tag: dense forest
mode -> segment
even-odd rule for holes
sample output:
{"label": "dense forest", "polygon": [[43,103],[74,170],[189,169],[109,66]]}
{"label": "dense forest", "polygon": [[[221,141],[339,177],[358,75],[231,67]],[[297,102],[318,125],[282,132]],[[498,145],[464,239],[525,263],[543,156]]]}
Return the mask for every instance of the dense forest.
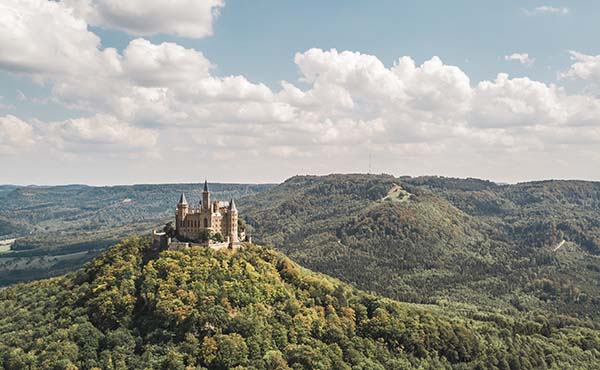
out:
{"label": "dense forest", "polygon": [[219,250],[197,247],[182,251],[154,251],[147,239],[132,238],[115,245],[78,271],[61,277],[13,286],[0,290],[0,368],[8,370],[34,369],[162,369],[166,370],[205,369],[342,369],[346,370],[409,369],[596,369],[600,359],[600,332],[595,324],[563,316],[532,314],[518,312],[502,313],[447,302],[430,305],[402,303],[363,292],[335,279],[304,269],[280,253],[268,248],[251,245],[240,251]]}
{"label": "dense forest", "polygon": [[[17,238],[8,252],[0,248],[0,286],[16,282],[58,275],[78,268],[102,251],[119,240],[130,235],[147,235],[153,227],[159,226],[173,217],[174,208],[180,192],[185,191],[193,206],[200,198],[201,184],[166,184],[162,185],[140,185],[95,187],[80,185],[54,186],[0,186],[0,242]],[[239,198],[269,189],[270,185],[226,184],[211,184],[211,192],[220,199]]]}
{"label": "dense forest", "polygon": [[[447,300],[506,310],[516,309],[520,312],[569,315],[584,320],[599,319],[600,310],[600,183],[577,181],[547,181],[508,185],[499,185],[488,181],[437,177],[402,177],[358,175],[296,176],[277,186],[210,184],[215,198],[237,197],[241,215],[256,241],[282,251],[305,267],[334,276],[365,290],[403,301],[418,303],[434,303]],[[4,227],[4,240],[20,236],[8,252],[0,250],[0,285],[60,274],[76,269],[121,238],[132,234],[147,235],[150,229],[172,218],[173,205],[180,191],[185,191],[192,204],[199,199],[201,186],[197,184],[178,185],[147,185],[104,187],[70,186],[48,187],[0,187],[0,228]]]}
{"label": "dense forest", "polygon": [[296,176],[268,191],[243,199],[239,204],[241,214],[254,229],[254,239],[279,249],[304,266],[332,275],[366,290],[404,301],[419,303],[432,303],[445,300],[520,311],[565,314],[591,320],[600,318],[600,183],[573,181],[550,181],[511,185],[500,185],[476,179],[454,179],[437,177],[401,178],[384,175]]}

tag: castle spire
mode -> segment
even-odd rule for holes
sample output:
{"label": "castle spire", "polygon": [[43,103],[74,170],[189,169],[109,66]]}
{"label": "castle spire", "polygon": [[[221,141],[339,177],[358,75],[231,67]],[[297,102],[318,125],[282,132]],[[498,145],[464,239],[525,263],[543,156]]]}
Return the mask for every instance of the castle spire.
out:
{"label": "castle spire", "polygon": [[202,195],[202,199],[201,203],[202,205],[201,209],[205,211],[203,212],[208,212],[212,213],[212,206],[210,200],[210,194],[207,180],[205,179],[204,185],[204,189]]}
{"label": "castle spire", "polygon": [[237,209],[233,198],[231,198],[231,200],[229,204],[229,209],[230,211],[234,211],[237,212]]}
{"label": "castle spire", "polygon": [[177,204],[183,204],[188,205],[187,200],[184,193],[182,192],[180,196],[179,203]]}

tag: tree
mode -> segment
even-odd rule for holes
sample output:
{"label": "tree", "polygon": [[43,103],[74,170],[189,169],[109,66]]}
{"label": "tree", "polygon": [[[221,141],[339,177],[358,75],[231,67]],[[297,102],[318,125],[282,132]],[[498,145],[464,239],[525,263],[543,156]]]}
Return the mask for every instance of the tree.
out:
{"label": "tree", "polygon": [[168,222],[164,227],[163,230],[166,234],[166,235],[170,237],[174,237],[176,234],[176,230],[172,222]]}
{"label": "tree", "polygon": [[217,232],[211,236],[211,239],[217,242],[223,242],[224,240],[222,234],[218,232]]}

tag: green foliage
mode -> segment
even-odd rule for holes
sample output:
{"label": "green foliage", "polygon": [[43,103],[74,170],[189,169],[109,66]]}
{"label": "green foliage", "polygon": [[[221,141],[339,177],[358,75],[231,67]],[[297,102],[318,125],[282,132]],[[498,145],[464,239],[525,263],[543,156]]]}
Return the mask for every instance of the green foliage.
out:
{"label": "green foliage", "polygon": [[[420,303],[432,303],[448,299],[513,312],[538,312],[569,315],[594,320],[600,317],[600,271],[600,183],[576,181],[552,181],[500,186],[488,181],[436,177],[400,178],[384,175],[332,175],[328,176],[297,176],[264,192],[239,201],[240,212],[254,229],[254,240],[275,247],[303,265],[352,283],[360,288],[405,301]],[[566,241],[559,250],[553,251],[562,240]]]}
{"label": "green foliage", "polygon": [[222,234],[218,232],[217,232],[210,236],[211,240],[212,240],[216,242],[223,242],[224,240]]}
{"label": "green foliage", "polygon": [[182,251],[163,251],[153,259],[149,241],[133,238],[114,246],[76,274],[0,289],[0,369],[350,369],[594,369],[600,358],[600,331],[579,325],[576,321],[561,325],[550,317],[516,317],[449,304],[441,306],[401,303],[365,293],[329,277],[308,271],[272,249],[248,245],[241,251],[218,251],[198,247]]}
{"label": "green foliage", "polygon": [[[117,241],[131,235],[148,235],[151,229],[173,219],[174,206],[180,192],[185,191],[190,201],[194,203],[201,197],[202,184],[166,184],[162,185],[146,185],[95,187],[77,185],[40,187],[36,186],[21,187],[9,186],[0,186],[0,240],[18,237],[10,252],[0,254],[0,286],[16,282],[58,275],[78,268]],[[267,189],[271,185],[211,184],[212,195],[220,199],[239,198]]]}

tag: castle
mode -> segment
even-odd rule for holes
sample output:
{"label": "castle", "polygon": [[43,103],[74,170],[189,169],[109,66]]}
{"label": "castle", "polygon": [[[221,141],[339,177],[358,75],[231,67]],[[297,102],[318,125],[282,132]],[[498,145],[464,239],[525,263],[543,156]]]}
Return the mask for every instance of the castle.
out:
{"label": "castle", "polygon": [[245,240],[245,234],[243,230],[238,230],[238,212],[233,198],[229,202],[219,201],[211,201],[210,193],[206,179],[201,200],[197,208],[190,207],[184,193],[181,193],[175,212],[175,226],[174,235],[170,235],[166,232],[153,232],[154,244],[171,249],[178,249],[195,245],[206,245],[216,249],[225,247],[234,248],[240,246],[240,240]]}

